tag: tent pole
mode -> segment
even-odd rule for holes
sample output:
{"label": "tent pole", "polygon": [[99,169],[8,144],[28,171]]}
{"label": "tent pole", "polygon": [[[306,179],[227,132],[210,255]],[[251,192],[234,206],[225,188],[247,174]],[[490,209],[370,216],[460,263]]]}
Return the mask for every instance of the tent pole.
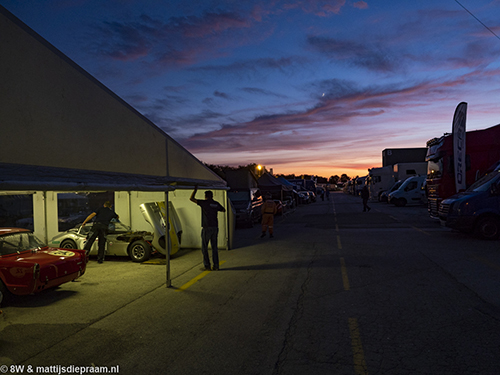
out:
{"label": "tent pole", "polygon": [[166,257],[166,286],[167,288],[172,287],[171,282],[170,263],[171,245],[172,247],[170,236],[170,219],[169,206],[169,202],[168,189],[165,193],[165,197],[166,217],[166,242],[167,246]]}
{"label": "tent pole", "polygon": [[229,245],[231,240],[231,235],[229,227],[229,210],[231,209],[227,192],[227,190],[223,192],[226,211],[224,216],[225,218],[224,222],[225,220],[226,240],[226,245],[227,251],[231,250]]}

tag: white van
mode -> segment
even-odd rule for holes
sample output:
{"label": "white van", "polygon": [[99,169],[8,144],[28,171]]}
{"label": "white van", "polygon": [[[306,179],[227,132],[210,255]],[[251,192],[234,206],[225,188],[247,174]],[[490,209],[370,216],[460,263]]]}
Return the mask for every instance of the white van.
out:
{"label": "white van", "polygon": [[388,199],[389,203],[394,204],[399,207],[402,207],[408,204],[424,204],[426,197],[425,193],[426,181],[426,176],[414,176],[406,179],[401,186],[397,190],[390,193]]}

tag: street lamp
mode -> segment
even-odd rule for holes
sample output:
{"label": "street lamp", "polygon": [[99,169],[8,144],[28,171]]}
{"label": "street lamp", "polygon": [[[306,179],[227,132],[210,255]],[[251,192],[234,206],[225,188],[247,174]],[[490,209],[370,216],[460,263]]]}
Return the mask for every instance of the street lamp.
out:
{"label": "street lamp", "polygon": [[259,165],[256,166],[257,172],[257,176],[260,177],[262,173],[263,167],[263,166],[259,164]]}

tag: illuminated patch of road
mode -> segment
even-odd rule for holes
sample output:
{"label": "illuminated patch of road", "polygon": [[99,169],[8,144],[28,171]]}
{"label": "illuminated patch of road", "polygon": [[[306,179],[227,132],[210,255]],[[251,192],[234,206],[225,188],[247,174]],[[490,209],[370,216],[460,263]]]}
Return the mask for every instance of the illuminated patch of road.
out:
{"label": "illuminated patch of road", "polygon": [[[206,276],[211,272],[213,272],[210,270],[205,270],[200,274],[186,283],[180,287],[175,290],[178,291],[183,291],[185,290],[200,280]],[[223,261],[219,262],[219,266],[223,264],[227,261]]]}

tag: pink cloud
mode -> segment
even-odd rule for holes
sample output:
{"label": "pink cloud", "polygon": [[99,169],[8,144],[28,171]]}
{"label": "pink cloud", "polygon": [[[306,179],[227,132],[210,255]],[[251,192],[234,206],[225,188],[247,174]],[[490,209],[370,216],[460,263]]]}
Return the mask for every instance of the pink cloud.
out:
{"label": "pink cloud", "polygon": [[353,7],[360,9],[368,9],[368,4],[364,1],[358,1],[353,4]]}
{"label": "pink cloud", "polygon": [[464,96],[460,93],[465,83],[487,81],[489,76],[495,76],[499,71],[469,73],[447,81],[432,80],[407,87],[370,88],[323,100],[315,107],[299,112],[261,116],[247,122],[226,125],[217,130],[193,136],[181,142],[188,150],[205,161],[242,165],[254,161],[275,167],[275,173],[295,173],[299,170],[310,173],[327,175],[333,166],[342,173],[345,169],[360,175],[366,174],[368,168],[381,166],[381,151],[385,148],[396,147],[424,147],[427,140],[449,130],[454,107]]}

